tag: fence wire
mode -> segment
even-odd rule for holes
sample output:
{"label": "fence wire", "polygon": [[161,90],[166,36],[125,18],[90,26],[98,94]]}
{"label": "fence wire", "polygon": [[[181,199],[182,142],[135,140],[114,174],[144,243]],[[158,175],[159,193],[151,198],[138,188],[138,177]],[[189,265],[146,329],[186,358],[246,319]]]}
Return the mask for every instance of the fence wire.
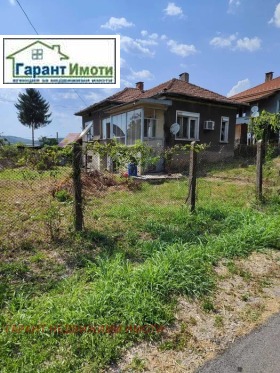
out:
{"label": "fence wire", "polygon": [[[76,230],[84,230],[98,232],[105,241],[120,234],[130,235],[130,225],[139,218],[139,224],[154,225],[159,221],[161,212],[170,211],[170,215],[184,206],[187,211],[186,200],[192,200],[198,209],[210,203],[226,207],[229,200],[236,201],[236,205],[256,204],[256,154],[244,157],[240,154],[233,159],[223,159],[215,163],[207,163],[207,154],[200,152],[195,168],[196,185],[191,184],[190,165],[190,154],[186,154],[186,160],[177,159],[177,167],[173,173],[170,166],[166,172],[148,172],[143,175],[139,175],[139,168],[133,169],[131,163],[120,169],[105,159],[88,152],[82,147],[77,150],[81,152],[78,162],[73,162],[73,146],[63,151],[50,147],[46,149],[10,149],[6,146],[1,148],[0,163],[0,211],[1,215],[0,238],[2,248],[10,248],[34,246],[36,242],[47,243],[66,239]],[[280,161],[272,167],[268,158],[264,168],[263,183],[263,193],[265,198],[279,195],[280,179]],[[191,187],[195,188],[194,195],[190,196]],[[143,231],[143,240],[147,233]],[[76,183],[78,176],[81,180]]]}

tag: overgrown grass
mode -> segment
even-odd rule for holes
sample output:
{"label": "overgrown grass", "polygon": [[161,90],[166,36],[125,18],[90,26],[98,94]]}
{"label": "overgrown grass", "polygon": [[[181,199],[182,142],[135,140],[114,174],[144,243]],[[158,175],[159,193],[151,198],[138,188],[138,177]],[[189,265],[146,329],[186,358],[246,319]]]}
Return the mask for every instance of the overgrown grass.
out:
{"label": "overgrown grass", "polygon": [[[245,257],[255,250],[266,248],[280,249],[280,198],[276,194],[263,205],[255,205],[254,188],[249,184],[231,184],[221,181],[207,181],[201,178],[198,182],[198,201],[196,213],[190,214],[184,201],[187,190],[186,180],[168,182],[160,185],[144,184],[141,190],[130,192],[118,190],[107,194],[105,198],[91,198],[86,201],[86,232],[82,235],[57,244],[52,248],[43,249],[34,245],[20,252],[21,263],[12,255],[0,268],[0,272],[5,286],[0,287],[2,312],[0,320],[2,329],[0,344],[1,368],[3,372],[101,372],[111,362],[118,359],[123,349],[141,339],[157,339],[160,333],[137,331],[130,326],[153,325],[165,326],[172,323],[177,297],[181,295],[193,298],[203,297],[206,310],[211,308],[211,295],[215,288],[215,275],[214,266],[223,258]],[[28,330],[19,331],[18,325],[29,326]],[[67,332],[67,325],[78,328]],[[91,326],[90,330],[80,329],[86,326]]]}

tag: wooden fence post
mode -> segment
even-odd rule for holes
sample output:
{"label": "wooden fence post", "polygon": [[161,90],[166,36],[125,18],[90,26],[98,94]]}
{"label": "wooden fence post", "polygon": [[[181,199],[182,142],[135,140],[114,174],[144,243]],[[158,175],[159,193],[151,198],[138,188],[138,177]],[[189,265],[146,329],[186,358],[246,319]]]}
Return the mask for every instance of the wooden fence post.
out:
{"label": "wooden fence post", "polygon": [[261,201],[262,199],[262,193],[263,173],[263,140],[259,140],[257,143],[257,150],[256,169],[256,194],[257,200]]}
{"label": "wooden fence post", "polygon": [[74,143],[73,148],[73,160],[72,164],[73,168],[73,177],[74,199],[74,227],[76,232],[82,231],[83,227],[83,212],[82,189],[81,175],[82,159],[82,146],[78,143]]}
{"label": "wooden fence post", "polygon": [[197,166],[197,152],[195,151],[195,147],[196,143],[194,140],[191,144],[190,156],[189,173],[189,190],[188,195],[186,199],[186,203],[189,203],[190,207],[190,211],[193,212],[195,211],[196,193],[196,186]]}

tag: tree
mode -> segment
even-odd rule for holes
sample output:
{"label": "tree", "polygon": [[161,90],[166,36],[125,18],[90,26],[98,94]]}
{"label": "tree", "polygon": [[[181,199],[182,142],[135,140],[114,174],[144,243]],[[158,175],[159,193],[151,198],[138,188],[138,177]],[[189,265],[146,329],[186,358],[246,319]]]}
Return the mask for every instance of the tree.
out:
{"label": "tree", "polygon": [[56,138],[47,138],[46,136],[42,136],[38,139],[40,144],[40,145],[44,146],[46,145],[51,146],[58,145],[58,142]]}
{"label": "tree", "polygon": [[9,145],[10,145],[9,141],[0,134],[0,146]]}
{"label": "tree", "polygon": [[276,113],[274,114],[263,110],[260,115],[259,117],[251,118],[250,120],[249,129],[255,136],[256,140],[264,140],[265,143],[269,141],[269,139],[271,132],[275,133],[280,130],[280,113]]}
{"label": "tree", "polygon": [[22,124],[26,126],[31,127],[32,131],[32,144],[34,147],[34,130],[47,125],[51,123],[51,113],[48,113],[49,109],[49,105],[45,99],[41,95],[39,91],[32,88],[27,88],[25,93],[20,93],[18,97],[18,102],[14,105],[18,111],[17,115],[19,120]]}

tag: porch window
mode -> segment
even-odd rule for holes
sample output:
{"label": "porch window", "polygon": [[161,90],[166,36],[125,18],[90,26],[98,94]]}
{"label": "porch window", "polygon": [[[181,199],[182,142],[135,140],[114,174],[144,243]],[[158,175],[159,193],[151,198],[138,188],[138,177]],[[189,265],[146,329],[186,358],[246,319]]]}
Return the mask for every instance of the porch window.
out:
{"label": "porch window", "polygon": [[226,143],[228,142],[229,126],[229,118],[227,117],[222,117],[221,119],[220,136],[220,142]]}
{"label": "porch window", "polygon": [[199,138],[199,122],[200,114],[198,113],[185,112],[177,111],[176,116],[176,122],[180,125],[180,129],[175,138],[177,139],[190,140],[198,140]]}
{"label": "porch window", "polygon": [[123,114],[112,116],[111,136],[111,137],[124,144],[125,144],[126,123],[126,115],[124,112]]}
{"label": "porch window", "polygon": [[156,136],[156,119],[150,118],[145,118],[144,121],[144,138],[155,138]]}
{"label": "porch window", "polygon": [[138,110],[131,111],[127,113],[127,138],[126,145],[134,145],[137,140],[141,140],[141,118],[142,110],[140,109],[136,109]]}

